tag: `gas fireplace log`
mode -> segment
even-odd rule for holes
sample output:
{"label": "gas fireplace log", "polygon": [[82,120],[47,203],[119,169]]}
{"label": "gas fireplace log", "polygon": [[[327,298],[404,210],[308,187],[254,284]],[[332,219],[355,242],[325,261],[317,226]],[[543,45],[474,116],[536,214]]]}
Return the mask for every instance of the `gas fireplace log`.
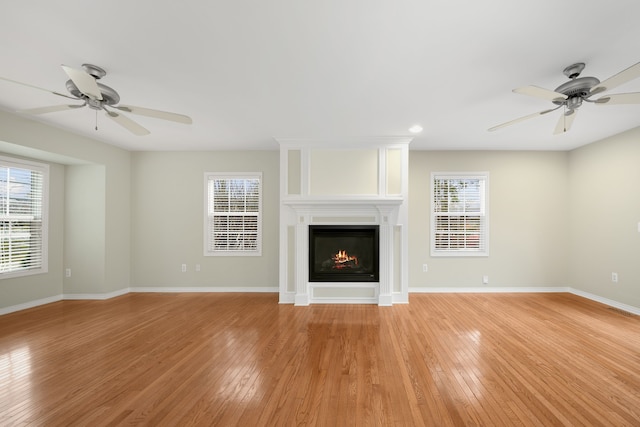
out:
{"label": "gas fireplace log", "polygon": [[323,261],[321,265],[322,265],[322,271],[340,270],[345,269],[349,269],[351,270],[360,268],[356,260],[350,259],[352,260],[347,260],[338,262],[333,259],[328,259]]}

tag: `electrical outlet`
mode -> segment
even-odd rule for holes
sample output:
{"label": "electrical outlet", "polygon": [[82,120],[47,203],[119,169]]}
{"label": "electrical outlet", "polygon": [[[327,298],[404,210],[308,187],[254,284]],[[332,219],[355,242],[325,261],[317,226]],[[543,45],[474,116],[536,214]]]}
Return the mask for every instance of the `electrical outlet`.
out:
{"label": "electrical outlet", "polygon": [[65,277],[69,278],[70,276],[71,278],[71,270],[70,268],[66,268],[65,271]]}
{"label": "electrical outlet", "polygon": [[187,266],[186,264],[182,264],[181,269],[181,270],[183,273],[187,271]]}
{"label": "electrical outlet", "polygon": [[616,272],[612,272],[611,275],[611,280],[613,283],[617,283],[618,281],[618,274]]}
{"label": "electrical outlet", "polygon": [[428,273],[428,266],[425,262],[425,264],[423,264],[422,269],[422,271],[426,273],[427,271]]}
{"label": "electrical outlet", "polygon": [[488,275],[484,275],[482,278],[482,283],[485,284],[485,285],[489,283],[489,277]]}
{"label": "electrical outlet", "polygon": [[195,267],[195,271],[198,272],[202,269],[201,268],[200,264],[196,264]]}

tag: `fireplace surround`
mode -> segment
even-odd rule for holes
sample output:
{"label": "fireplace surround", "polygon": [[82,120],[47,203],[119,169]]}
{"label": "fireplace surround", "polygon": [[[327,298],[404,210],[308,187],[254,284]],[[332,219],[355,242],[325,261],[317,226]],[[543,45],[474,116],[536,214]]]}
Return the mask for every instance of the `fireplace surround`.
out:
{"label": "fireplace surround", "polygon": [[[411,137],[367,137],[352,139],[319,139],[277,138],[280,145],[280,240],[279,278],[280,303],[291,303],[299,307],[319,303],[372,304],[388,306],[398,303],[408,303],[408,204],[408,147]],[[316,232],[325,233],[342,232],[346,229],[373,234],[367,253],[348,239],[335,247],[324,250],[321,236],[320,243],[314,242]]]}
{"label": "fireplace surround", "polygon": [[[365,303],[383,305],[392,305],[394,301],[394,294],[400,294],[403,277],[402,270],[403,266],[402,247],[404,228],[398,221],[401,200],[388,198],[387,199],[333,200],[322,199],[312,200],[292,200],[284,203],[297,216],[297,224],[292,228],[288,228],[290,235],[293,239],[286,243],[287,252],[292,254],[291,262],[293,267],[291,279],[294,305],[308,305],[312,303]],[[342,225],[376,227],[378,231],[378,278],[374,281],[331,280],[325,279],[310,280],[309,261],[309,229],[318,226],[328,226],[332,228]]]}

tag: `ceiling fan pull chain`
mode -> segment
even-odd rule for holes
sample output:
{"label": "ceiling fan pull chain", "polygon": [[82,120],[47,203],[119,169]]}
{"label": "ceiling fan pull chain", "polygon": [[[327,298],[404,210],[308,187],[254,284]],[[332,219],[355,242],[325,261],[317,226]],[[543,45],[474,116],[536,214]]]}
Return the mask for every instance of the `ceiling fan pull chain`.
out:
{"label": "ceiling fan pull chain", "polygon": [[97,122],[98,116],[98,112],[99,111],[95,110],[95,130],[98,131],[98,126]]}

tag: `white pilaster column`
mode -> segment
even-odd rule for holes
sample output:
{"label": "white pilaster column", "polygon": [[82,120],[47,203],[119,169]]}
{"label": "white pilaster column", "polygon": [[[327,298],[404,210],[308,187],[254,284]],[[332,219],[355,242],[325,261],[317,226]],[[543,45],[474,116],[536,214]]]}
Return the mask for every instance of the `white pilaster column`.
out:
{"label": "white pilaster column", "polygon": [[379,287],[378,306],[390,306],[393,304],[392,293],[393,267],[393,246],[392,239],[393,227],[388,224],[386,218],[380,226],[379,245],[380,251],[379,258]]}
{"label": "white pilaster column", "polygon": [[299,306],[307,306],[310,304],[308,280],[309,276],[308,269],[308,227],[303,218],[300,218],[295,228],[295,252],[294,256],[295,260],[295,292],[294,305]]}

